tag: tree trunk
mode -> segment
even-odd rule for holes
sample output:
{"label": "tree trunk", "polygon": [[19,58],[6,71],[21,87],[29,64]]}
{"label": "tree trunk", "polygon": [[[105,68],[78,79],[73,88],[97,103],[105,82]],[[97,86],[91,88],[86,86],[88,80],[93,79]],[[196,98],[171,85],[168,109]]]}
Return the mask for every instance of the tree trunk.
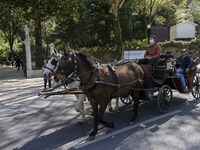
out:
{"label": "tree trunk", "polygon": [[41,31],[42,29],[40,16],[38,15],[37,14],[37,19],[35,19],[35,48],[36,46],[35,51],[35,58],[36,68],[41,69],[43,65],[43,61],[44,59],[43,55],[42,40],[42,36]]}
{"label": "tree trunk", "polygon": [[119,18],[120,17],[117,17],[113,16],[114,33],[115,37],[116,49],[117,55],[116,55],[118,60],[123,59],[123,50],[124,52],[122,39],[121,28]]}
{"label": "tree trunk", "polygon": [[9,40],[9,45],[11,53],[13,54],[13,47],[14,39],[11,37]]}

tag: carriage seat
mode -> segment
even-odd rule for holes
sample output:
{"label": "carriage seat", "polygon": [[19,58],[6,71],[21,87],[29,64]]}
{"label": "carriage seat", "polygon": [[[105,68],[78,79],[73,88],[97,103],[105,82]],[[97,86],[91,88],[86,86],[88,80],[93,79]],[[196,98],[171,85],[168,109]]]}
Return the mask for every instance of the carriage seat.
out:
{"label": "carriage seat", "polygon": [[188,73],[187,72],[185,76],[187,83],[188,91],[192,91],[193,86],[194,78],[197,72],[197,66],[200,62],[198,61],[197,60],[191,68],[189,72]]}
{"label": "carriage seat", "polygon": [[172,54],[163,54],[165,55],[160,55],[160,58],[164,58],[169,59],[170,58],[174,58],[174,55]]}

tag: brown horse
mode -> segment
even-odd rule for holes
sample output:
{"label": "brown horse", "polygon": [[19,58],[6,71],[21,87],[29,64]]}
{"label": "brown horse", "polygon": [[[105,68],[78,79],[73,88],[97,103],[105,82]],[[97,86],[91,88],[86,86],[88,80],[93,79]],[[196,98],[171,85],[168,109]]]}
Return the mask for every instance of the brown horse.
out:
{"label": "brown horse", "polygon": [[56,72],[66,76],[66,77],[73,73],[80,78],[82,89],[85,93],[91,104],[94,114],[94,126],[93,130],[89,135],[89,140],[93,140],[98,132],[98,123],[101,123],[108,127],[114,128],[114,123],[103,120],[103,116],[105,111],[108,104],[112,98],[123,97],[131,95],[134,100],[133,111],[133,115],[131,118],[129,123],[133,123],[138,115],[139,95],[140,91],[136,89],[142,87],[141,81],[143,80],[144,74],[143,69],[137,64],[133,62],[127,62],[117,66],[116,65],[114,69],[108,66],[104,67],[97,65],[94,59],[87,55],[82,53],[77,52],[73,52],[67,51],[58,62],[58,64],[55,68]]}

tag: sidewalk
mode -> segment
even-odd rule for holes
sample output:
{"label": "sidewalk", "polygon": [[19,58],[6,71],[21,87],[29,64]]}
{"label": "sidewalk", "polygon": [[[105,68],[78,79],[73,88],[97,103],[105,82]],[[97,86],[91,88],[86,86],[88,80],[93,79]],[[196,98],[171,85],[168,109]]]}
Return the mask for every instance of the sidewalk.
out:
{"label": "sidewalk", "polygon": [[10,66],[0,66],[0,80],[3,80],[7,79],[5,80],[14,79],[18,79],[27,78],[23,76],[25,75],[24,74],[22,69],[21,69],[18,71],[16,67],[13,67],[13,68]]}

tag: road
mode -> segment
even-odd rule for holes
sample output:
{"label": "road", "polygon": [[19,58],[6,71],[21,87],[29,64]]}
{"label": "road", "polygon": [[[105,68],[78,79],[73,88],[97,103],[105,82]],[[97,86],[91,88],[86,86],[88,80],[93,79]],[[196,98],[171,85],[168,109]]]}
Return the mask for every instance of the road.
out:
{"label": "road", "polygon": [[[86,141],[87,138],[93,126],[93,118],[88,116],[83,124],[76,123],[79,117],[78,113],[74,110],[75,100],[74,95],[62,95],[49,97],[46,99],[37,95],[43,88],[43,78],[32,78],[28,79],[20,76],[17,77],[9,76],[0,79],[0,137],[1,135],[0,146],[0,150],[9,150],[13,149],[18,150],[50,150],[54,149],[63,150],[69,149],[72,150],[76,149],[87,150],[131,150],[133,149],[142,150],[146,149],[151,150],[161,150],[174,149],[181,150],[185,149],[194,150],[199,149],[200,145],[200,130],[199,126],[200,120],[200,100],[195,100],[191,94],[180,94],[174,90],[174,98],[168,113],[162,115],[158,112],[156,101],[145,103],[140,106],[140,113],[137,120],[133,126],[126,126],[131,116],[131,106],[126,106],[120,102],[119,112],[113,113],[106,111],[105,118],[107,120],[113,120],[115,127],[114,129],[107,128],[99,124],[99,132],[95,140],[90,142]],[[85,106],[88,111],[91,111],[89,103],[85,101]],[[15,70],[10,70],[10,74]]]}

